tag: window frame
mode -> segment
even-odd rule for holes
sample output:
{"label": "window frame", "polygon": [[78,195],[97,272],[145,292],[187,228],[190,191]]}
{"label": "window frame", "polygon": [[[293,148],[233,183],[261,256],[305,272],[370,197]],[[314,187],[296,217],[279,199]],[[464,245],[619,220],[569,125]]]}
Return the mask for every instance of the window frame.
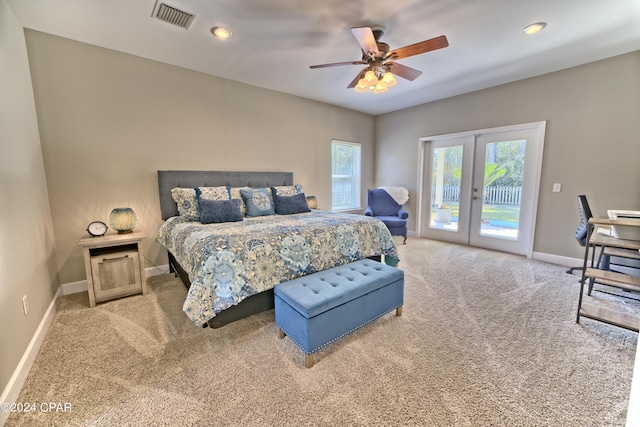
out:
{"label": "window frame", "polygon": [[[331,208],[332,211],[353,211],[362,209],[361,201],[362,159],[362,148],[361,143],[357,142],[344,141],[340,140],[332,140],[331,149],[331,165],[332,169],[331,178],[331,187],[332,191]],[[354,164],[352,165],[353,173],[349,175],[334,175],[334,147],[338,146],[349,147],[355,150],[355,155],[352,160]],[[339,179],[344,183],[346,177],[350,182],[351,191],[354,193],[351,197],[350,204],[347,205],[343,204],[338,205],[333,194],[337,192],[336,185],[336,180]]]}

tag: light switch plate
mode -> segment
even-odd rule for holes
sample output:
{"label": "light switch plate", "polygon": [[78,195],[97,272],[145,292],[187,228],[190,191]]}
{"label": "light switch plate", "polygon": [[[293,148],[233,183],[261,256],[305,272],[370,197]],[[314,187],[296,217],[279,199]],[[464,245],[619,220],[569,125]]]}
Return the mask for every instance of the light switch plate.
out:
{"label": "light switch plate", "polygon": [[553,186],[553,192],[560,192],[561,190],[561,183],[554,183]]}

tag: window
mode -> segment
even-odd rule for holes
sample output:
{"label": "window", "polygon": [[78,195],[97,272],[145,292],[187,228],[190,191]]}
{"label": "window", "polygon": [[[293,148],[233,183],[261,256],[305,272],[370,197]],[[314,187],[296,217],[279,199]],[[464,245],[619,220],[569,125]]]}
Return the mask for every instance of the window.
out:
{"label": "window", "polygon": [[332,141],[332,210],[349,210],[361,208],[360,199],[360,157],[361,148],[359,143],[354,143],[339,141]]}

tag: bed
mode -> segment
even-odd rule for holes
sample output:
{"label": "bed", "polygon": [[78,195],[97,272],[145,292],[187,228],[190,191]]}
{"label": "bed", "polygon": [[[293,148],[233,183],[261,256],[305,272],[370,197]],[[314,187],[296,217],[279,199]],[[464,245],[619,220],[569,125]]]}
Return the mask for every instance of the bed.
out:
{"label": "bed", "polygon": [[[291,200],[304,199],[304,189],[294,185],[292,173],[286,172],[158,171],[158,185],[162,219],[165,221],[158,232],[157,241],[167,249],[171,271],[177,274],[189,290],[182,308],[194,324],[216,328],[259,312],[273,308],[273,289],[277,284],[305,275],[364,258],[384,259],[388,264],[395,265],[398,261],[396,246],[386,226],[379,220],[361,215],[343,214],[327,211],[303,209],[291,211],[285,210]],[[211,212],[208,200],[202,200],[211,188],[226,188],[233,198],[244,201],[242,218],[202,224]],[[176,189],[197,189],[202,218],[187,215],[172,193]],[[253,215],[251,201],[245,193],[265,191],[280,214]],[[216,202],[215,208],[236,204],[226,201]]]}

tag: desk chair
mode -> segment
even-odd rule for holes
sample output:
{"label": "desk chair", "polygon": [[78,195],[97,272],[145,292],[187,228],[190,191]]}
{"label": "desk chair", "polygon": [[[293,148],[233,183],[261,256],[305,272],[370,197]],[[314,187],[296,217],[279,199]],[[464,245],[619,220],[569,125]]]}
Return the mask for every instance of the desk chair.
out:
{"label": "desk chair", "polygon": [[[580,221],[578,226],[575,232],[575,237],[578,242],[580,246],[585,247],[587,243],[587,238],[589,226],[588,222],[591,217],[592,219],[592,213],[591,211],[585,195],[578,195],[578,206],[580,217]],[[578,267],[572,267],[565,271],[569,274],[573,274],[573,271],[579,270],[583,270],[582,266]]]}

